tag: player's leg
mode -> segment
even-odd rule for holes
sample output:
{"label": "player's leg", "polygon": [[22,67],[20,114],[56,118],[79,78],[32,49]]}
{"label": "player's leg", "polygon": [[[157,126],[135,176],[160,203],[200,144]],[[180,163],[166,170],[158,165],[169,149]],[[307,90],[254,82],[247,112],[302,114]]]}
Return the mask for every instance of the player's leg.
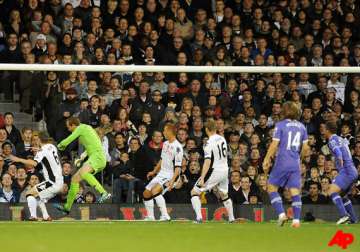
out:
{"label": "player's leg", "polygon": [[146,220],[155,220],[154,211],[154,198],[161,194],[162,190],[162,188],[159,184],[160,179],[158,178],[160,177],[154,177],[149,183],[146,187],[143,193],[144,204],[147,211],[147,215]]}
{"label": "player's leg", "polygon": [[67,197],[66,202],[64,205],[64,210],[68,212],[69,214],[69,212],[72,207],[74,201],[80,189],[80,183],[81,179],[80,170],[79,170],[72,176],[71,181],[71,182]]}
{"label": "player's leg", "polygon": [[154,201],[152,195],[151,190],[145,189],[143,193],[143,197],[144,203],[147,213],[146,220],[155,220],[154,211]]}
{"label": "player's leg", "polygon": [[37,202],[40,209],[42,213],[43,219],[45,221],[51,221],[51,219],[49,215],[45,204],[48,201],[42,200],[44,199],[39,198]]}
{"label": "player's leg", "polygon": [[202,221],[201,204],[200,196],[201,192],[202,192],[200,188],[195,184],[194,188],[191,191],[191,200],[192,206],[195,212],[196,218],[196,222],[201,223]]}
{"label": "player's leg", "polygon": [[228,215],[228,219],[230,223],[234,221],[235,220],[234,215],[233,204],[231,199],[229,198],[227,190],[226,192],[219,188],[219,195],[222,202],[227,211]]}
{"label": "player's leg", "polygon": [[272,207],[274,208],[278,216],[278,224],[279,226],[283,226],[287,220],[287,219],[283,205],[282,199],[279,193],[278,192],[278,186],[273,184],[269,184],[268,187],[268,191]]}
{"label": "player's leg", "polygon": [[220,183],[221,180],[219,174],[220,173],[212,172],[208,179],[204,182],[203,186],[201,188],[198,184],[198,180],[195,184],[191,192],[191,202],[196,215],[196,220],[197,224],[202,222],[201,205],[200,194],[208,191],[215,187],[216,185]]}
{"label": "player's leg", "polygon": [[278,224],[279,226],[283,226],[287,220],[287,218],[283,205],[282,199],[279,193],[278,192],[279,187],[280,187],[284,186],[288,178],[288,173],[286,172],[280,172],[274,167],[272,172],[270,174],[268,182],[268,193],[270,198],[271,204],[275,210],[278,216]]}
{"label": "player's leg", "polygon": [[337,222],[337,224],[343,224],[348,222],[349,220],[350,222],[350,217],[348,213],[345,208],[343,201],[340,195],[340,193],[342,189],[340,188],[345,188],[345,185],[342,184],[343,179],[342,181],[340,174],[335,178],[334,183],[330,184],[329,190],[329,194],[333,202],[337,208],[340,215],[340,219]]}
{"label": "player's leg", "polygon": [[160,183],[153,187],[151,191],[154,196],[155,201],[158,206],[161,213],[160,220],[161,221],[167,221],[171,220],[171,219],[167,211],[166,203],[162,193],[163,191],[163,185]]}
{"label": "player's leg", "polygon": [[98,192],[102,195],[102,194],[106,193],[106,191],[99,181],[96,178],[93,174],[94,170],[89,164],[84,164],[84,165],[80,170],[79,169],[82,180],[84,180],[92,187]]}
{"label": "player's leg", "polygon": [[358,221],[357,215],[356,214],[353,208],[353,206],[351,200],[346,196],[344,196],[343,199],[344,206],[349,215],[350,215],[351,219],[351,223],[357,223]]}
{"label": "player's leg", "polygon": [[37,219],[37,202],[36,198],[38,195],[38,193],[36,187],[37,186],[33,187],[26,193],[26,197],[29,210],[30,214],[30,216],[29,220],[34,221],[38,220]]}
{"label": "player's leg", "polygon": [[300,190],[297,188],[290,188],[290,193],[292,197],[292,204],[293,216],[292,227],[296,227],[294,228],[300,227],[300,223],[301,213],[302,203],[300,194]]}
{"label": "player's leg", "polygon": [[216,187],[219,193],[218,193],[221,199],[221,200],[225,207],[227,209],[229,222],[233,222],[235,220],[234,216],[233,203],[231,199],[228,195],[228,187],[229,183],[227,174],[224,174],[224,176],[221,180],[221,181]]}
{"label": "player's leg", "polygon": [[111,194],[107,192],[106,191],[99,181],[95,178],[94,174],[104,169],[106,165],[106,160],[102,160],[102,155],[98,154],[94,154],[89,157],[89,159],[84,164],[79,171],[80,173],[81,179],[85,180],[90,186],[95,188],[101,195],[101,196],[98,202],[101,203],[110,198]]}
{"label": "player's leg", "polygon": [[58,183],[52,185],[48,188],[39,192],[37,202],[40,209],[42,213],[43,219],[45,221],[50,221],[53,219],[49,216],[45,203],[50,199],[56,196],[61,190],[63,186],[63,183]]}
{"label": "player's leg", "polygon": [[292,227],[296,228],[300,227],[301,210],[302,206],[301,195],[301,174],[300,169],[299,169],[292,172],[289,172],[288,176],[287,181],[285,184],[285,188],[289,188],[291,196],[292,196],[292,204],[293,216]]}
{"label": "player's leg", "polygon": [[209,178],[205,181],[204,180],[204,184],[201,188],[198,184],[199,180],[196,182],[192,190],[191,191],[191,200],[192,206],[194,210],[196,217],[195,223],[201,223],[203,220],[201,210],[201,202],[200,197],[201,193],[206,192],[208,187],[209,181],[211,179],[214,177],[214,174],[211,174]]}

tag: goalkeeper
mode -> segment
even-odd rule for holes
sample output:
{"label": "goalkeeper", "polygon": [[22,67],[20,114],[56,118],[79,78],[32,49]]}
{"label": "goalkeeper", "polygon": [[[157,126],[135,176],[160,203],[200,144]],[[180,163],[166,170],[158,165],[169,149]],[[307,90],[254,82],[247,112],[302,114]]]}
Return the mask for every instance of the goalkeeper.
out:
{"label": "goalkeeper", "polygon": [[[101,196],[98,202],[101,203],[110,198],[111,198],[111,194],[107,192],[95,177],[94,175],[104,169],[106,165],[106,158],[101,141],[95,130],[91,126],[84,124],[80,124],[80,120],[75,117],[69,117],[66,122],[67,129],[73,133],[58,144],[58,149],[62,151],[72,142],[78,138],[79,138],[79,143],[83,145],[86,151],[81,158],[83,161],[87,153],[87,159],[82,166],[72,177],[71,183],[66,202],[63,206],[58,204],[54,205],[56,209],[68,215],[79,190],[79,184],[81,180],[85,180],[88,184],[96,189],[101,195]],[[79,160],[76,165],[77,165],[82,161]]]}

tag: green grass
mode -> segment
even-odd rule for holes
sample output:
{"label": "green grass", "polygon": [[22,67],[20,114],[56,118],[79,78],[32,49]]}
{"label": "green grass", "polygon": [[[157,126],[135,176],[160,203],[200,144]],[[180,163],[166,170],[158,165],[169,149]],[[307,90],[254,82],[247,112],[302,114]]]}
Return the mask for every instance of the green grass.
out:
{"label": "green grass", "polygon": [[[145,222],[101,222],[97,221],[89,222],[54,222],[50,223],[18,222],[0,222],[0,251],[7,252],[85,252],[133,252],[138,251],[153,252],[196,252],[209,251],[228,252],[234,251],[245,252],[265,251],[270,252],[288,252],[355,251],[360,252],[360,225],[351,225],[338,227],[331,223],[315,224],[303,224],[300,229],[292,229],[288,224],[282,228],[277,227],[274,223],[260,223],[232,224],[217,222],[210,222],[199,225],[188,222],[153,223]],[[355,237],[355,241],[345,250],[335,246],[330,248],[326,246],[338,229],[340,229],[347,233],[352,233]]]}

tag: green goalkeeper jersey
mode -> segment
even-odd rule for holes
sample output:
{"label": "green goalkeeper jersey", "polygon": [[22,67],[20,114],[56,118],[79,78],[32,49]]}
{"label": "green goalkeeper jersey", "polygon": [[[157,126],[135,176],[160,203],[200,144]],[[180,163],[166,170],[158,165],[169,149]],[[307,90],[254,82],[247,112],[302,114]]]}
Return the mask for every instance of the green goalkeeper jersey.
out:
{"label": "green goalkeeper jersey", "polygon": [[103,152],[103,149],[101,141],[98,135],[94,129],[90,126],[85,124],[80,124],[72,133],[72,134],[58,144],[58,146],[59,150],[63,150],[72,142],[78,138],[79,138],[79,143],[85,147],[88,156],[98,152]]}

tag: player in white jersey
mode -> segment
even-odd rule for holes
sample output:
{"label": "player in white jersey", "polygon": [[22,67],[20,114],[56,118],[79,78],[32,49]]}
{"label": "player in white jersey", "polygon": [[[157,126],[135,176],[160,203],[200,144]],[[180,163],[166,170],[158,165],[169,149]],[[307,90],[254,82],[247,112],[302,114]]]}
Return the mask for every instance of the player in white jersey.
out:
{"label": "player in white jersey", "polygon": [[159,208],[161,213],[160,221],[168,221],[171,219],[167,211],[165,200],[163,196],[164,192],[170,191],[174,188],[174,184],[181,172],[181,168],[183,155],[183,149],[181,145],[176,138],[176,129],[175,125],[169,123],[165,125],[163,133],[167,141],[163,145],[161,155],[161,159],[152,171],[147,174],[148,180],[150,177],[154,177],[149,183],[146,187],[143,193],[144,203],[147,211],[147,215],[146,220],[155,220],[154,213],[154,198]]}
{"label": "player in white jersey", "polygon": [[63,180],[62,169],[57,149],[51,142],[53,141],[50,138],[45,132],[41,132],[39,136],[41,144],[41,148],[37,152],[33,160],[31,159],[23,159],[15,156],[11,156],[11,160],[17,163],[21,163],[35,167],[41,162],[44,181],[38,184],[31,188],[26,194],[29,209],[31,217],[28,219],[36,221],[37,219],[37,206],[39,206],[43,216],[43,220],[48,221],[52,221],[47,211],[45,204],[48,200],[52,198],[62,190],[63,186]]}
{"label": "player in white jersey", "polygon": [[[205,123],[205,130],[209,138],[204,148],[204,162],[200,178],[195,184],[191,192],[191,200],[193,208],[196,214],[196,222],[201,224],[202,220],[200,195],[202,192],[206,192],[212,190],[219,199],[221,199],[228,212],[229,222],[234,222],[233,206],[232,201],[228,196],[228,186],[229,182],[228,180],[229,168],[227,158],[227,144],[225,138],[217,134],[216,133],[216,124],[214,120],[210,120]],[[209,170],[212,172],[207,176]]]}

